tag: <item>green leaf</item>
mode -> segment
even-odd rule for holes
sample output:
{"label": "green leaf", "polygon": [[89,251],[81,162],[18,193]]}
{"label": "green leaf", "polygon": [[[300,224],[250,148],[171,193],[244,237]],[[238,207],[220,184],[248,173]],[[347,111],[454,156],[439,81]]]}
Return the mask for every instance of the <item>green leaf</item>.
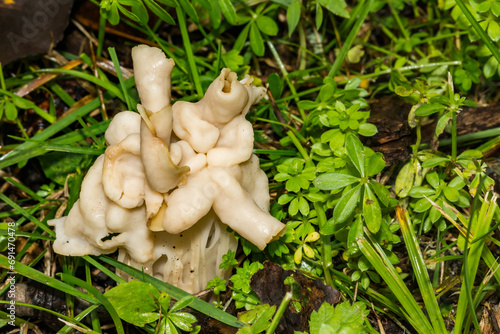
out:
{"label": "green leaf", "polygon": [[360,125],[359,123],[358,133],[361,135],[366,137],[370,137],[376,134],[378,131],[377,127],[373,124],[369,123],[361,123]]}
{"label": "green leaf", "polygon": [[382,220],[381,210],[378,201],[376,197],[371,190],[367,183],[365,185],[363,203],[363,217],[368,228],[372,233],[377,233],[380,227]]}
{"label": "green leaf", "polygon": [[422,163],[422,167],[425,168],[432,168],[441,164],[449,161],[449,158],[447,157],[434,157],[436,158],[432,158],[428,159]]}
{"label": "green leaf", "polygon": [[360,301],[351,306],[350,301],[346,301],[334,307],[326,302],[325,301],[317,311],[313,311],[309,322],[310,326],[310,334],[320,334],[335,333],[352,334],[350,333],[363,334],[368,333],[364,325],[364,315],[363,311],[367,308]]}
{"label": "green leaf", "polygon": [[226,19],[231,25],[235,25],[237,22],[237,15],[234,7],[230,0],[219,0],[219,2],[220,8],[223,14]]}
{"label": "green leaf", "polygon": [[20,97],[16,95],[13,95],[12,97],[12,101],[15,105],[17,107],[23,109],[28,109],[36,107],[36,105],[31,101]]}
{"label": "green leaf", "polygon": [[443,188],[443,192],[446,198],[447,199],[452,202],[457,202],[459,199],[459,194],[458,190],[452,187],[447,186]]}
{"label": "green leaf", "polygon": [[53,181],[61,185],[65,185],[68,175],[75,173],[79,169],[83,168],[86,164],[85,161],[89,162],[90,159],[84,155],[80,154],[75,154],[63,152],[50,152],[46,154],[38,157],[38,159],[45,175],[47,177]]}
{"label": "green leaf", "polygon": [[158,298],[160,294],[151,284],[133,280],[127,283],[123,283],[107,291],[104,295],[106,297],[116,310],[120,318],[128,322],[141,327],[145,326],[148,323],[155,321],[159,318],[159,313],[154,311],[158,310],[158,306],[153,297]]}
{"label": "green leaf", "polygon": [[170,313],[168,317],[171,322],[177,327],[182,330],[187,332],[192,330],[192,326],[197,320],[197,318],[193,315],[189,313],[185,312],[179,312],[175,313]]}
{"label": "green leaf", "polygon": [[364,161],[364,157],[365,151],[363,145],[357,136],[349,132],[346,137],[346,142],[345,146],[347,151],[348,156],[357,170],[358,170],[362,178],[365,176]]}
{"label": "green leaf", "polygon": [[450,111],[450,112],[444,114],[439,118],[437,123],[436,125],[435,132],[436,136],[439,136],[444,130],[449,121],[452,117],[453,116],[453,112]]}
{"label": "green leaf", "polygon": [[274,20],[267,16],[263,15],[257,17],[256,22],[257,25],[260,31],[267,35],[271,36],[275,36],[278,33],[279,29],[277,24]]}
{"label": "green leaf", "polygon": [[415,212],[422,212],[426,211],[430,209],[432,205],[427,198],[422,198],[416,202],[414,209]]}
{"label": "green leaf", "polygon": [[410,191],[408,195],[413,198],[422,198],[425,196],[429,197],[435,193],[435,191],[434,189],[422,186],[417,186],[419,187],[413,187]]}
{"label": "green leaf", "polygon": [[498,62],[494,56],[493,56],[488,59],[488,60],[484,65],[483,72],[486,78],[490,78],[497,72],[498,66]]}
{"label": "green leaf", "polygon": [[300,0],[295,0],[288,6],[287,11],[287,20],[289,33],[289,37],[292,37],[291,36],[299,22],[301,13],[301,4]]}
{"label": "green leaf", "polygon": [[260,57],[264,55],[264,43],[261,35],[259,30],[257,26],[253,21],[251,24],[250,22],[250,41],[251,47],[255,54],[255,55]]}
{"label": "green leaf", "polygon": [[426,116],[439,112],[443,111],[446,107],[443,105],[433,103],[435,104],[424,104],[419,107],[415,110],[415,115],[418,116],[423,117],[421,116]]}
{"label": "green leaf", "polygon": [[[273,73],[268,76],[267,82],[269,86],[269,89],[274,98],[276,99],[280,98],[283,90],[283,84],[280,78],[276,73]],[[302,102],[304,101],[299,101]]]}
{"label": "green leaf", "polygon": [[195,22],[199,22],[199,18],[196,10],[189,0],[179,0],[178,1],[180,4],[185,13]]}
{"label": "green leaf", "polygon": [[299,210],[303,216],[307,216],[309,214],[310,208],[309,203],[304,197],[300,197],[299,200]]}
{"label": "green leaf", "polygon": [[415,171],[414,164],[413,160],[411,160],[405,164],[400,171],[396,179],[395,184],[395,191],[398,196],[402,198],[406,197],[412,188],[414,183],[415,177]]}
{"label": "green leaf", "polygon": [[487,32],[490,37],[494,42],[498,42],[500,39],[500,28],[499,24],[495,20],[491,20],[489,23],[488,27]]}
{"label": "green leaf", "polygon": [[17,119],[18,113],[16,106],[11,102],[8,100],[6,100],[5,103],[5,117],[10,121],[14,121]]}
{"label": "green leaf", "polygon": [[288,211],[291,216],[295,216],[298,213],[299,209],[299,201],[297,197],[295,197],[290,203],[288,209]]}
{"label": "green leaf", "polygon": [[322,24],[323,20],[323,12],[322,5],[321,7],[318,3],[316,6],[316,15],[315,19],[316,29],[319,30]]}
{"label": "green leaf", "polygon": [[367,177],[368,176],[372,176],[376,175],[382,171],[384,169],[385,165],[385,161],[383,157],[383,154],[379,152],[376,153],[371,155],[369,159],[366,162],[366,167],[365,165]]}
{"label": "green leaf", "polygon": [[389,200],[391,197],[391,195],[389,191],[385,186],[378,182],[371,180],[368,184],[377,196],[382,204],[387,207],[389,206]]}
{"label": "green leaf", "polygon": [[144,1],[147,6],[158,18],[167,23],[175,26],[175,22],[171,15],[163,8],[156,3],[155,1],[151,0],[144,0]]}
{"label": "green leaf", "polygon": [[111,3],[111,6],[109,12],[107,13],[108,17],[108,21],[113,25],[117,25],[119,23],[120,19],[120,17],[118,9],[118,3],[115,1]]}
{"label": "green leaf", "polygon": [[247,39],[249,32],[249,31],[251,24],[247,24],[242,30],[235,41],[233,49],[238,50],[236,51],[241,51]]}
{"label": "green leaf", "polygon": [[351,175],[338,173],[326,173],[317,177],[313,182],[316,187],[322,190],[332,190],[341,189],[353,183],[360,181],[360,178]]}
{"label": "green leaf", "polygon": [[181,309],[186,307],[193,302],[193,301],[195,297],[191,295],[187,296],[186,296],[181,299],[176,303],[174,304],[170,310],[170,312],[174,312]]}
{"label": "green leaf", "polygon": [[353,212],[357,205],[359,201],[361,192],[361,186],[360,184],[346,192],[341,198],[335,207],[333,215],[335,222],[339,224],[344,222]]}
{"label": "green leaf", "polygon": [[350,17],[349,13],[346,9],[347,6],[345,1],[343,0],[318,0],[319,5],[320,4],[334,14],[345,18],[349,18]]}

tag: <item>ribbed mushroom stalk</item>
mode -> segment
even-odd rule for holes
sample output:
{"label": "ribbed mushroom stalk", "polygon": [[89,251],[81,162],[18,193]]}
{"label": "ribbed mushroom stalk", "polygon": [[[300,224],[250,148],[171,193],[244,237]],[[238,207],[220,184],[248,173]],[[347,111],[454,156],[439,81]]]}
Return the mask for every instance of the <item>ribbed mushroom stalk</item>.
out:
{"label": "ribbed mushroom stalk", "polygon": [[210,86],[203,99],[196,103],[178,102],[171,106],[170,75],[175,62],[166,58],[161,50],[143,45],[133,48],[135,79],[141,102],[138,106],[139,114],[129,111],[121,112],[114,118],[105,134],[108,147],[103,155],[98,158],[84,179],[80,196],[68,216],[49,221],[55,228],[57,237],[53,247],[56,252],[66,255],[104,254],[119,250],[119,260],[193,293],[201,291],[214,276],[226,277],[227,273],[219,268],[222,257],[229,250],[236,250],[237,242],[232,233],[228,232],[228,226],[261,249],[284,231],[285,226],[269,214],[269,193],[267,176],[259,167],[258,159],[253,153],[253,128],[245,118],[250,106],[264,97],[265,89],[252,86],[249,76],[238,82],[235,72],[223,68],[220,75]]}

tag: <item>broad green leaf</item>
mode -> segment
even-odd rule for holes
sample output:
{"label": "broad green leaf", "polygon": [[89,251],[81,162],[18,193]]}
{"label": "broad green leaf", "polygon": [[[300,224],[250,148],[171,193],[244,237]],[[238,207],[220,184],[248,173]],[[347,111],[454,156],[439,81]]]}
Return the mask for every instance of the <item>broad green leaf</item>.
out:
{"label": "broad green leaf", "polygon": [[346,9],[347,6],[345,1],[343,0],[318,0],[318,3],[329,10],[331,12],[336,15],[346,18],[350,17],[349,13]]}
{"label": "broad green leaf", "polygon": [[419,107],[415,110],[415,115],[418,116],[426,116],[439,112],[443,111],[446,107],[444,105],[433,103],[435,104],[424,104]]}
{"label": "broad green leaf", "polygon": [[251,24],[247,24],[242,30],[235,41],[233,49],[240,51],[242,50],[245,43],[247,39],[249,33],[250,27]]}
{"label": "broad green leaf", "polygon": [[310,210],[309,203],[304,197],[300,197],[299,200],[299,210],[303,216],[307,216],[308,215]]}
{"label": "broad green leaf", "polygon": [[376,134],[378,131],[377,127],[373,124],[369,123],[361,123],[360,125],[359,123],[358,133],[361,135],[366,137],[370,137]]}
{"label": "broad green leaf", "polygon": [[438,136],[443,133],[446,126],[449,122],[453,115],[453,112],[450,111],[450,112],[443,114],[438,120],[437,125],[436,123],[435,134]]}
{"label": "broad green leaf", "polygon": [[447,186],[443,188],[443,192],[446,198],[447,199],[452,202],[455,202],[459,200],[459,194],[458,190],[452,187]]}
{"label": "broad green leaf", "polygon": [[365,150],[363,145],[357,136],[349,132],[346,137],[346,141],[345,145],[347,152],[348,156],[357,170],[358,170],[362,178],[365,176],[364,161]]}
{"label": "broad green leaf", "polygon": [[430,196],[435,193],[435,190],[431,188],[422,186],[417,186],[419,187],[413,187],[410,191],[408,195],[413,198],[422,198],[425,196],[429,197]]}
{"label": "broad green leaf", "polygon": [[366,165],[365,167],[367,176],[372,176],[376,175],[382,171],[384,169],[385,165],[385,161],[383,157],[383,154],[379,152],[376,153],[371,155],[369,159],[365,161]]}
{"label": "broad green leaf", "polygon": [[255,54],[256,55],[260,57],[264,55],[264,43],[260,32],[257,26],[253,21],[251,24],[250,22],[250,41],[251,47]]}
{"label": "broad green leaf", "polygon": [[378,201],[376,197],[371,190],[367,183],[365,186],[363,200],[363,217],[367,227],[373,233],[377,233],[380,227],[382,220],[381,210]]}
{"label": "broad green leaf", "polygon": [[369,185],[373,191],[377,196],[382,204],[387,207],[389,206],[389,201],[391,197],[391,195],[389,191],[385,186],[378,182],[371,180],[369,183]]}
{"label": "broad green leaf", "polygon": [[237,22],[237,15],[234,7],[230,0],[219,0],[218,3],[219,1],[220,8],[223,14],[226,19],[231,25],[235,25]]}
{"label": "broad green leaf", "polygon": [[10,121],[15,121],[18,115],[18,112],[16,106],[11,102],[7,100],[6,102],[5,100],[5,117]]}
{"label": "broad green leaf", "polygon": [[295,0],[288,6],[287,11],[287,21],[289,33],[289,37],[292,37],[291,36],[299,22],[301,13],[301,4],[300,0]]}
{"label": "broad green leaf", "polygon": [[171,313],[168,315],[169,319],[175,326],[184,331],[188,332],[192,330],[192,324],[196,322],[197,320],[195,316],[189,313],[185,312],[179,312],[175,313]]}
{"label": "broad green leaf", "polygon": [[116,310],[119,316],[124,320],[140,327],[144,326],[148,323],[155,321],[159,318],[158,308],[158,306],[153,297],[158,298],[160,294],[158,290],[150,284],[139,281],[133,280],[127,283],[123,283],[107,291],[104,295],[106,297]]}
{"label": "broad green leaf", "polygon": [[433,171],[428,173],[427,172],[426,178],[427,182],[434,188],[436,189],[438,188],[440,183],[441,183],[439,176],[435,171]]}
{"label": "broad green leaf", "polygon": [[334,217],[335,222],[339,224],[344,222],[354,211],[360,199],[361,190],[362,189],[360,184],[343,194],[343,195],[335,207],[333,214],[333,219]]}
{"label": "broad green leaf", "polygon": [[395,191],[398,196],[402,198],[406,197],[410,191],[413,186],[415,178],[415,172],[414,165],[412,160],[411,160],[405,164],[400,171],[396,179],[395,184]]}
{"label": "broad green leaf", "polygon": [[416,202],[414,209],[415,212],[422,212],[426,211],[430,209],[432,205],[427,198],[422,198]]}
{"label": "broad green leaf", "polygon": [[488,26],[487,32],[489,36],[494,42],[498,42],[500,39],[500,27],[497,21],[493,20],[491,20]]}
{"label": "broad green leaf", "polygon": [[84,162],[89,162],[90,160],[87,156],[80,154],[75,154],[63,152],[50,152],[46,154],[38,157],[38,159],[42,167],[45,176],[60,185],[65,185],[68,175],[75,173],[79,169],[83,169],[87,164]]}
{"label": "broad green leaf", "polygon": [[267,35],[271,36],[275,36],[278,33],[279,29],[277,24],[274,20],[267,16],[263,15],[257,17],[256,22],[257,25],[260,31]]}
{"label": "broad green leaf", "polygon": [[318,4],[316,4],[316,15],[315,19],[316,29],[319,30],[322,24],[323,20],[323,11],[322,6],[321,6]]}
{"label": "broad green leaf", "polygon": [[[268,76],[267,82],[269,86],[269,89],[275,99],[279,99],[281,96],[283,89],[283,84],[280,78],[276,73],[273,73]],[[299,101],[302,102],[304,101]]]}
{"label": "broad green leaf", "polygon": [[497,72],[499,65],[498,67],[498,62],[494,56],[493,56],[488,59],[488,61],[484,64],[483,71],[483,72],[486,78],[490,78]]}
{"label": "broad green leaf", "polygon": [[465,183],[461,177],[457,176],[448,183],[448,186],[456,189],[457,191],[461,189],[465,186]]}
{"label": "broad green leaf", "polygon": [[36,107],[36,105],[31,101],[20,97],[16,95],[13,95],[12,97],[12,101],[15,105],[17,107],[23,109],[27,109]]}
{"label": "broad green leaf", "polygon": [[185,13],[195,22],[199,22],[199,18],[196,10],[189,0],[177,0],[180,4]]}
{"label": "broad green leaf", "polygon": [[115,1],[114,0],[111,4],[111,6],[109,12],[107,13],[109,22],[113,25],[117,25],[119,23],[120,19],[120,17],[118,9],[118,3]]}
{"label": "broad green leaf", "polygon": [[317,177],[313,182],[316,187],[322,190],[330,190],[341,189],[353,183],[360,181],[360,178],[351,175],[338,173],[326,173]]}
{"label": "broad green leaf", "polygon": [[181,309],[186,307],[193,302],[193,301],[195,297],[191,295],[184,297],[175,303],[170,310],[170,312],[174,312]]}
{"label": "broad green leaf", "polygon": [[297,197],[296,197],[290,202],[289,206],[288,211],[291,216],[293,216],[297,214],[299,210],[299,201]]}
{"label": "broad green leaf", "polygon": [[174,25],[175,25],[175,22],[171,15],[164,9],[160,6],[153,0],[144,0],[145,3],[150,10],[163,21],[169,24]]}
{"label": "broad green leaf", "polygon": [[436,158],[432,158],[428,159],[422,163],[422,167],[425,168],[432,168],[441,164],[449,161],[449,158],[447,157],[434,157]]}

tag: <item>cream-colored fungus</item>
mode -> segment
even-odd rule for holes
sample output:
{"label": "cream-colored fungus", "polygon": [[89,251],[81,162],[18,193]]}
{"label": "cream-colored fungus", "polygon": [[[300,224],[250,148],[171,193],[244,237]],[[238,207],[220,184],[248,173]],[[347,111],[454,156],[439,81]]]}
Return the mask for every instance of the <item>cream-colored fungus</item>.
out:
{"label": "cream-colored fungus", "polygon": [[250,76],[238,82],[236,73],[224,68],[198,103],[180,102],[170,105],[170,75],[174,65],[159,49],[141,45],[132,50],[136,84],[142,104],[138,105],[139,114],[129,111],[124,111],[115,116],[105,134],[108,149],[96,160],[83,181],[80,197],[67,216],[48,222],[55,227],[57,237],[53,249],[60,254],[72,256],[107,254],[118,250],[121,261],[192,293],[202,290],[214,276],[227,277],[226,273],[219,266],[223,255],[238,246],[232,233],[227,231],[228,226],[261,249],[284,231],[285,226],[269,214],[269,193],[267,176],[260,168],[258,159],[253,153],[253,129],[245,117],[251,105],[265,97],[265,88],[252,86]]}

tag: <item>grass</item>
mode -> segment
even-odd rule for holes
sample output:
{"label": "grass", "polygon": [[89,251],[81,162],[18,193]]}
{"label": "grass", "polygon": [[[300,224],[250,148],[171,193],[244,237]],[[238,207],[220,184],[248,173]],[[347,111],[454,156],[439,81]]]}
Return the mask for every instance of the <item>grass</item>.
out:
{"label": "grass", "polygon": [[[258,85],[267,85],[272,96],[252,108],[247,118],[253,122],[257,140],[254,151],[270,181],[273,215],[288,225],[288,233],[261,252],[240,237],[241,250],[237,255],[251,263],[272,260],[287,269],[302,271],[341,291],[342,298],[367,306],[363,330],[371,333],[384,330],[379,319],[390,319],[402,329],[410,328],[419,333],[480,333],[482,326],[478,317],[491,294],[498,294],[500,275],[497,253],[500,212],[493,190],[494,184],[482,154],[497,148],[500,136],[497,128],[456,136],[460,111],[474,101],[489,105],[498,102],[496,91],[500,77],[499,31],[495,30],[496,6],[471,7],[468,0],[447,3],[361,0],[347,6],[341,1],[296,2],[228,1],[135,1],[91,1],[97,10],[101,7],[96,55],[60,53],[70,61],[63,66],[33,58],[1,66],[0,112],[4,144],[1,148],[0,225],[0,266],[6,269],[1,277],[6,281],[14,248],[16,281],[30,279],[65,293],[68,314],[61,314],[44,306],[18,303],[57,315],[66,321],[58,333],[69,333],[77,326],[100,333],[105,320],[100,318],[96,308],[104,306],[117,333],[125,333],[129,324],[120,318],[120,313],[95,286],[93,270],[99,270],[116,284],[125,283],[115,270],[121,270],[179,301],[190,294],[117,261],[114,256],[59,257],[49,265],[41,260],[53,253],[49,246],[56,234],[46,221],[66,214],[78,198],[82,180],[91,164],[106,148],[103,137],[114,111],[135,110],[138,99],[133,78],[127,78],[118,47],[105,49],[104,41],[114,38],[109,22],[117,19],[140,36],[150,43],[155,43],[177,63],[171,79],[176,100],[198,101],[223,66],[229,67],[241,77],[251,73]],[[370,140],[369,100],[385,95],[397,95],[414,106],[417,122],[436,122],[435,142],[420,142],[420,123],[416,130],[419,134],[410,162],[385,167],[381,156],[362,144]],[[301,304],[288,293],[274,315],[264,306],[247,325],[236,316],[196,297],[189,307],[204,315],[239,329],[241,333],[256,331],[274,333],[287,308]],[[253,301],[253,294],[228,286],[229,299],[245,298]],[[230,281],[249,279],[241,260]],[[76,83],[84,97],[78,99],[66,89],[66,83]],[[27,176],[36,165],[45,173],[33,183]],[[90,305],[77,315],[74,298],[86,300]],[[115,66],[112,72],[98,67],[99,56]],[[44,123],[39,131],[30,130],[30,116]],[[15,318],[16,326],[36,326],[31,319]],[[34,97],[43,91],[49,103],[44,108]],[[335,326],[315,320],[310,322],[311,334],[319,326]],[[156,333],[155,322],[140,328],[141,332]],[[451,266],[462,260],[461,274],[452,274]],[[0,324],[7,328],[8,313],[0,313]],[[326,179],[328,174],[329,187],[318,186],[315,181]],[[131,46],[136,36],[119,42]],[[274,25],[258,17],[266,17],[277,23],[277,33]],[[288,20],[297,20],[290,33]],[[7,295],[9,285],[4,285],[0,292]],[[44,249],[32,256],[32,247]],[[423,116],[419,110],[436,110]],[[39,165],[44,158],[52,163]]]}

